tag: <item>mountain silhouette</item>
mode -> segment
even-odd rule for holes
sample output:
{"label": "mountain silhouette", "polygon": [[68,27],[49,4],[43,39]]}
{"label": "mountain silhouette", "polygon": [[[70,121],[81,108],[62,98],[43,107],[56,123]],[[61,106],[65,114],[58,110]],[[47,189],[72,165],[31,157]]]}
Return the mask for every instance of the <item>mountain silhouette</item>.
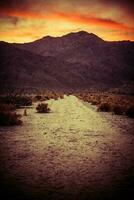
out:
{"label": "mountain silhouette", "polygon": [[84,31],[81,31],[76,33],[70,33],[61,37],[55,37],[47,36],[33,42],[22,44],[11,44],[4,42],[0,42],[0,49],[1,53],[0,62],[1,69],[0,76],[0,83],[1,87],[6,87],[10,86],[15,87],[34,87],[46,89],[89,89],[93,88],[98,89],[119,87],[126,83],[132,83],[134,80],[134,42],[126,41],[115,42],[111,42],[105,41],[92,33],[88,33]]}

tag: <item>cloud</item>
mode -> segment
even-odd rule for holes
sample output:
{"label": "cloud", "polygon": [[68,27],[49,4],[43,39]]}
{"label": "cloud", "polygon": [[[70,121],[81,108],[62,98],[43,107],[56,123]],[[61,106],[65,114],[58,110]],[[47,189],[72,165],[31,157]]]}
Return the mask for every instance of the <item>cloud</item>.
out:
{"label": "cloud", "polygon": [[0,25],[1,23],[4,24],[2,23],[12,24],[16,26],[18,23],[19,19],[16,17],[15,17],[4,16],[0,18]]}
{"label": "cloud", "polygon": [[[34,32],[36,38],[44,35],[42,34],[61,35],[60,30],[62,34],[67,33],[67,29],[70,30],[76,29],[77,30],[83,28],[91,32],[95,30],[98,35],[105,31],[104,35],[108,38],[112,31],[117,31],[119,35],[125,35],[122,33],[128,33],[129,38],[131,38],[131,35],[134,35],[134,1],[124,0],[110,0],[112,1],[104,0],[58,0],[0,0],[0,24],[7,34],[10,27],[16,29],[15,33],[18,39],[17,32],[19,36],[22,29],[24,32],[23,28],[27,27],[31,32],[33,27],[33,30],[37,21],[40,27],[40,32],[38,32],[38,37],[36,32]],[[47,23],[47,27],[44,31],[43,23]],[[56,23],[56,28],[54,29],[50,28],[55,26]],[[35,36],[32,34],[32,39]],[[19,29],[15,28],[18,27]]]}
{"label": "cloud", "polygon": [[5,14],[16,19],[20,18],[24,18],[29,19],[29,18],[34,19],[40,19],[53,20],[51,19],[64,20],[74,22],[82,24],[92,25],[105,27],[109,27],[113,29],[127,30],[131,30],[134,31],[134,27],[130,27],[128,26],[113,20],[105,18],[93,17],[95,16],[81,14],[77,13],[65,13],[61,12],[45,13],[47,14],[41,13],[36,13],[29,11],[30,12],[24,11],[9,11],[6,13],[4,12]]}
{"label": "cloud", "polygon": [[77,22],[80,23],[84,23],[89,25],[91,24],[97,26],[109,27],[113,29],[122,29],[133,30],[134,32],[134,27],[130,27],[116,21],[109,19],[100,18],[88,15],[83,15],[76,13],[78,14],[74,13],[75,14],[71,13],[69,14],[63,13],[56,13],[54,14],[64,19]]}
{"label": "cloud", "polygon": [[127,16],[129,16],[133,18],[134,21],[134,1],[132,0],[114,0],[110,1],[104,0],[99,0],[102,4],[107,6],[117,8],[121,11]]}

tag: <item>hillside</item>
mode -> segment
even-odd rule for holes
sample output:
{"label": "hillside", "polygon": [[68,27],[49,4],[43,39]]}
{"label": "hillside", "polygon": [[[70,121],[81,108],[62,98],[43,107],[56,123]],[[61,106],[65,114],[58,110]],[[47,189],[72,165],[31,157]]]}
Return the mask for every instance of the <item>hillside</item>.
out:
{"label": "hillside", "polygon": [[97,36],[83,31],[76,33],[71,33],[67,35],[60,37],[55,38],[48,36],[36,41],[30,43],[22,44],[12,44],[1,42],[0,45],[1,56],[0,61],[1,70],[0,75],[0,83],[1,87],[11,85],[9,86],[30,87],[34,87],[48,89],[85,89],[96,88],[98,89],[119,87],[127,82],[127,84],[134,81],[133,76],[134,78],[134,42],[125,41],[119,42],[108,42],[103,40]]}

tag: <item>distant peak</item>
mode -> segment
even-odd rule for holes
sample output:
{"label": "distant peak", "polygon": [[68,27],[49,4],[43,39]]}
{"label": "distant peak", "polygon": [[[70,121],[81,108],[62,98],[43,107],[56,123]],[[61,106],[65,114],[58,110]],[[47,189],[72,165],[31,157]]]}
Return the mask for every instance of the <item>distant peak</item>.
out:
{"label": "distant peak", "polygon": [[41,42],[44,41],[48,41],[48,42],[53,40],[54,41],[58,39],[58,40],[62,39],[66,39],[79,40],[84,40],[82,39],[86,40],[99,41],[105,41],[96,35],[92,33],[88,33],[88,32],[82,30],[77,32],[73,32],[63,35],[64,36],[55,37],[47,35],[39,39],[34,41],[35,42],[43,43]]}
{"label": "distant peak", "polygon": [[85,31],[78,31],[80,32],[76,32],[76,34],[85,35],[89,35],[89,33]]}
{"label": "distant peak", "polygon": [[52,36],[47,35],[42,38],[38,40],[40,40],[45,39],[46,41],[46,39],[49,40],[53,38]]}
{"label": "distant peak", "polygon": [[89,33],[85,31],[81,31],[77,32],[72,32],[62,37],[69,37],[67,36],[77,37],[81,37],[91,39],[93,39],[98,40],[96,39],[101,40],[103,40],[101,38],[96,35],[92,33]]}
{"label": "distant peak", "polygon": [[87,36],[88,35],[89,37],[89,33],[85,31],[79,31],[77,32],[73,32],[69,33],[66,35],[65,36],[73,35],[76,36],[74,35],[82,36],[86,35]]}

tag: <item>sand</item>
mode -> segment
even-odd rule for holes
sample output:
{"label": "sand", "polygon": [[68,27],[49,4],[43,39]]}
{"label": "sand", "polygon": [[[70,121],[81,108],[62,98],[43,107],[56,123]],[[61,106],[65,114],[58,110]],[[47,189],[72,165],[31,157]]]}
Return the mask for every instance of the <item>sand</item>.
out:
{"label": "sand", "polygon": [[[81,101],[74,96],[70,95],[58,100],[49,100],[48,103],[52,113],[42,114],[36,113],[36,108],[37,103],[27,110],[28,116],[23,116],[23,125],[14,127],[0,127],[0,157],[1,165],[0,169],[1,175],[1,187],[6,198],[12,199],[31,199],[29,200],[50,199],[54,200],[63,199],[71,199],[75,200],[90,199],[115,199],[122,195],[133,194],[134,160],[133,151],[134,153],[134,148],[133,119],[129,119],[123,116],[114,116],[110,113],[101,113],[97,112],[95,107]],[[23,113],[24,109],[22,109],[17,112]]]}

